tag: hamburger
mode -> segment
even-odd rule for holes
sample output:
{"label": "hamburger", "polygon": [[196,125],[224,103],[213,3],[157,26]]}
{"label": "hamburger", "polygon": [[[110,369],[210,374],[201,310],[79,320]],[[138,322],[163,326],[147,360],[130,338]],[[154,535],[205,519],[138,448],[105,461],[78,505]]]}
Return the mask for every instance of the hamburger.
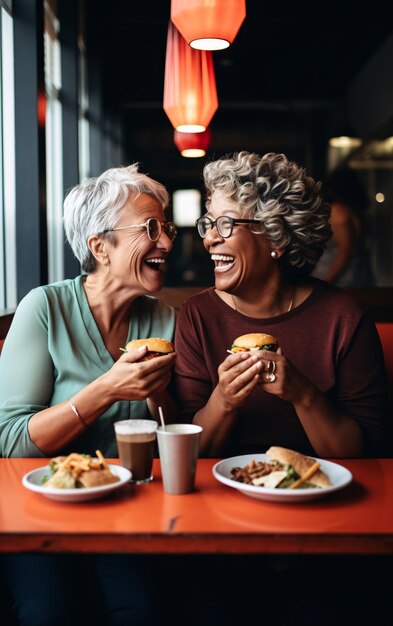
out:
{"label": "hamburger", "polygon": [[244,483],[260,487],[285,489],[308,488],[325,488],[331,485],[329,478],[320,468],[319,462],[314,459],[292,450],[282,447],[272,446],[267,451],[268,462],[252,460],[246,467],[234,467],[231,472],[234,480]]}
{"label": "hamburger", "polygon": [[125,351],[128,351],[139,348],[146,345],[148,347],[148,351],[145,355],[140,361],[146,361],[160,356],[164,356],[173,352],[174,352],[174,348],[173,343],[169,341],[162,338],[145,338],[143,339],[134,339],[127,343]]}
{"label": "hamburger", "polygon": [[250,333],[248,334],[242,335],[236,338],[233,343],[230,350],[232,353],[248,351],[267,350],[275,352],[278,347],[278,341],[274,336],[263,333]]}

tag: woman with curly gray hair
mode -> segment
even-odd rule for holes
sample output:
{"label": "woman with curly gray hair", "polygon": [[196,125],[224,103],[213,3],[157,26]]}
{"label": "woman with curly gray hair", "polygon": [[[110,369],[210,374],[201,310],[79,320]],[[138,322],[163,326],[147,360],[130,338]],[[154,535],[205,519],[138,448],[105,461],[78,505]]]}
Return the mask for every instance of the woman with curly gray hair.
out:
{"label": "woman with curly gray hair", "polygon": [[[208,457],[264,451],[271,445],[280,445],[323,457],[345,457],[379,454],[383,442],[385,398],[383,354],[375,326],[370,316],[349,294],[309,276],[330,238],[329,208],[321,199],[320,186],[302,167],[290,161],[282,154],[271,153],[261,156],[243,151],[207,164],[203,170],[207,194],[207,213],[197,220],[198,231],[214,265],[215,286],[189,299],[179,311],[175,341],[178,357],[175,367],[177,392],[184,419],[203,425],[201,452]],[[237,337],[248,333],[266,333],[276,338],[279,348],[276,353],[266,350],[239,351],[226,355]]]}

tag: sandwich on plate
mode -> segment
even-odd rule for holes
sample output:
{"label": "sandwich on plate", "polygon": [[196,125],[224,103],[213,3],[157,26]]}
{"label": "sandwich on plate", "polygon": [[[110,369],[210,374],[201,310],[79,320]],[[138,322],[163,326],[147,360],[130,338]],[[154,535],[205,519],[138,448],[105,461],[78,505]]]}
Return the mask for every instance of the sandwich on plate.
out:
{"label": "sandwich on plate", "polygon": [[49,464],[49,469],[50,473],[43,478],[43,486],[52,488],[63,489],[73,489],[97,487],[117,482],[121,479],[118,476],[112,473],[108,464],[101,452],[96,450],[97,458],[94,458],[87,454],[71,453],[67,457],[61,456],[53,458]]}
{"label": "sandwich on plate", "polygon": [[231,471],[233,479],[240,482],[260,487],[285,489],[312,488],[323,488],[331,486],[330,480],[326,473],[320,469],[320,463],[314,459],[293,450],[277,446],[272,446],[267,450],[268,462],[258,461],[252,460],[247,466],[240,468],[235,466]]}

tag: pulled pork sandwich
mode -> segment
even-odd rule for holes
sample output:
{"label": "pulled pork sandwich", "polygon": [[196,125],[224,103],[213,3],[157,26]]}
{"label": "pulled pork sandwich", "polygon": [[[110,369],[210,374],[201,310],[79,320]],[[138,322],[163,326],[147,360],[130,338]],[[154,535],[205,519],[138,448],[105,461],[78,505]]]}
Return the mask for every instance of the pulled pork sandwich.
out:
{"label": "pulled pork sandwich", "polygon": [[270,462],[257,461],[253,460],[246,466],[241,468],[237,467],[233,468],[231,472],[234,480],[244,483],[269,488],[292,489],[303,488],[323,488],[331,485],[329,478],[320,468],[319,462],[298,452],[283,447],[273,446],[266,451]]}
{"label": "pulled pork sandwich", "polygon": [[236,338],[232,344],[230,352],[234,353],[248,351],[267,350],[275,352],[278,347],[278,341],[274,336],[263,333],[249,333]]}
{"label": "pulled pork sandwich", "polygon": [[148,347],[148,351],[145,356],[140,360],[146,361],[156,357],[163,356],[170,353],[174,352],[174,348],[173,343],[169,341],[161,338],[145,338],[143,339],[134,339],[127,343],[125,352],[126,351],[139,348],[146,345]]}

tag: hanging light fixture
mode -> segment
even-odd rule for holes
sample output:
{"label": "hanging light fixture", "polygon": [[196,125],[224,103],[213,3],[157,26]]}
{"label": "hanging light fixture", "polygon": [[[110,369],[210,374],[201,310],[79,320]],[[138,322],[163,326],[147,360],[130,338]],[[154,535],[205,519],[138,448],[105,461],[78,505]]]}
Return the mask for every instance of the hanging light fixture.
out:
{"label": "hanging light fixture", "polygon": [[163,108],[174,128],[180,132],[192,133],[205,131],[218,107],[218,102],[213,61],[211,52],[195,50],[189,46],[173,24],[169,22],[166,54]]}
{"label": "hanging light fixture", "polygon": [[329,139],[329,146],[336,148],[349,148],[353,149],[362,146],[362,141],[359,137],[355,137],[347,135],[338,135]]}
{"label": "hanging light fixture", "polygon": [[197,133],[186,133],[175,130],[174,133],[174,142],[183,157],[194,158],[206,156],[206,152],[209,147],[211,139],[211,134],[210,127],[203,132]]}
{"label": "hanging light fixture", "polygon": [[218,50],[226,48],[233,42],[246,15],[246,9],[245,0],[171,0],[171,19],[189,45],[196,49],[207,50]]}
{"label": "hanging light fixture", "polygon": [[330,118],[330,131],[329,146],[333,148],[348,149],[352,150],[361,146],[363,142],[361,138],[360,138],[350,122],[343,107],[338,105],[336,109],[333,112]]}

